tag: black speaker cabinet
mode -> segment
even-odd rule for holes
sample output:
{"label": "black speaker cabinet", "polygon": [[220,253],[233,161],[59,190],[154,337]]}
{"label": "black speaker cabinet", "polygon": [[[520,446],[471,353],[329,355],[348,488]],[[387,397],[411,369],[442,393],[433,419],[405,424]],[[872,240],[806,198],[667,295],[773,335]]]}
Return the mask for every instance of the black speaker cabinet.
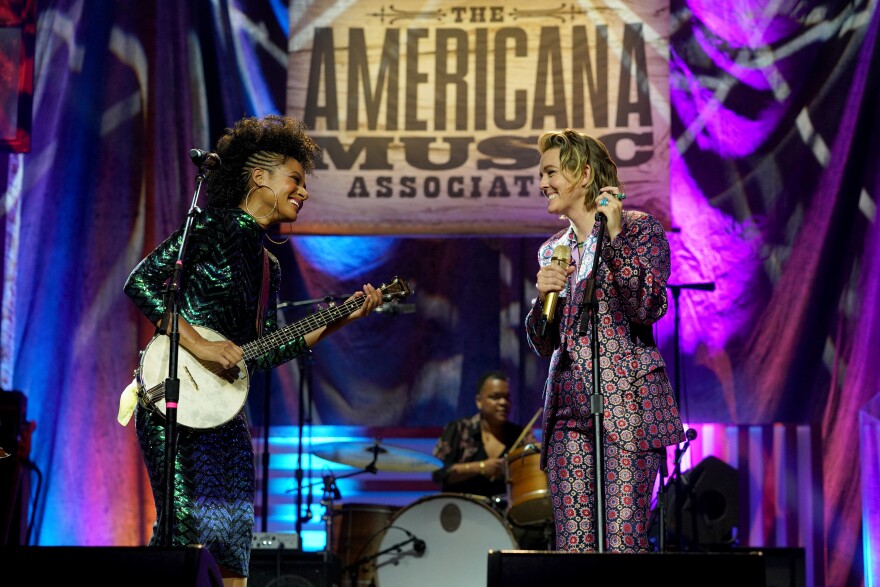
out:
{"label": "black speaker cabinet", "polygon": [[806,557],[804,548],[787,548],[761,547],[749,548],[733,548],[733,552],[761,554],[765,562],[766,587],[806,587]]}
{"label": "black speaker cabinet", "polygon": [[27,532],[30,489],[30,479],[29,472],[32,467],[25,453],[25,447],[21,445],[24,439],[26,416],[26,398],[22,392],[0,390],[0,455],[5,455],[0,460],[0,546],[19,546],[26,545],[28,540]]}
{"label": "black speaker cabinet", "polygon": [[535,587],[541,585],[585,585],[597,581],[620,587],[645,587],[651,585],[678,585],[722,587],[766,587],[764,560],[760,553],[579,553],[540,551],[489,551],[487,587]]}
{"label": "black speaker cabinet", "polygon": [[4,576],[17,576],[15,584],[45,586],[83,584],[95,587],[115,587],[122,585],[129,587],[223,587],[221,573],[214,559],[206,549],[198,547],[163,548],[153,547],[26,547],[0,547],[0,568],[4,569]]}
{"label": "black speaker cabinet", "polygon": [[27,398],[21,391],[8,391],[0,390],[0,446],[5,452],[13,454],[17,452],[19,442],[26,417]]}
{"label": "black speaker cabinet", "polygon": [[[739,476],[737,470],[718,458],[711,455],[683,474],[681,479],[670,484],[667,490],[666,508],[667,524],[667,539],[670,550],[699,550],[733,546],[737,538],[739,522]],[[652,513],[652,536],[658,535],[657,510]]]}
{"label": "black speaker cabinet", "polygon": [[338,587],[340,572],[338,558],[327,552],[305,552],[283,548],[281,549],[252,549],[251,554],[248,587]]}

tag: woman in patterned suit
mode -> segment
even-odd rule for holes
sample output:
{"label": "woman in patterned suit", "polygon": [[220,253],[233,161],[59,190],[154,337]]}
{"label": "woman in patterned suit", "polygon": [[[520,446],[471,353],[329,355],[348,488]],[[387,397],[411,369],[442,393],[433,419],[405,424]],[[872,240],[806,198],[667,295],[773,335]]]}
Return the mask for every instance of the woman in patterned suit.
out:
{"label": "woman in patterned suit", "polygon": [[[195,216],[187,246],[180,292],[180,345],[197,358],[231,368],[244,358],[241,345],[277,329],[277,300],[281,276],[278,260],[262,246],[268,229],[279,222],[295,222],[309,197],[306,187],[306,175],[312,172],[319,150],[300,121],[272,114],[260,119],[249,117],[236,122],[218,141],[216,151],[223,163],[209,174],[206,184],[207,208]],[[221,568],[225,585],[246,586],[254,521],[255,470],[253,448],[244,411],[215,429],[178,430],[173,506],[174,518],[171,546],[203,544]],[[184,233],[182,225],[135,267],[125,283],[124,291],[157,328],[167,330],[166,282],[172,276]],[[166,489],[164,481],[165,429],[162,418],[139,405],[135,417],[137,436],[151,482],[157,513],[150,544],[164,546],[162,532]],[[306,353],[321,339],[342,326],[368,315],[381,303],[381,293],[368,284],[348,300],[364,297],[361,304],[353,313],[294,340],[269,349],[249,363],[249,368],[271,368]],[[200,325],[221,333],[227,340],[210,342],[191,326]],[[261,293],[267,279],[267,298],[264,306]]]}
{"label": "woman in patterned suit", "polygon": [[[598,551],[595,508],[594,427],[590,396],[594,394],[591,322],[585,293],[598,238],[597,211],[608,218],[594,287],[598,311],[598,342],[603,412],[605,547],[607,551],[642,552],[651,550],[648,535],[650,499],[666,446],[684,441],[683,427],[662,358],[653,339],[652,325],[667,312],[666,282],[670,269],[669,245],[663,229],[657,220],[645,212],[623,209],[624,196],[616,165],[605,146],[593,137],[568,129],[540,136],[540,187],[547,200],[547,212],[565,219],[568,225],[544,242],[538,251],[537,296],[525,321],[529,345],[539,356],[552,358],[544,391],[544,416],[541,466],[546,470],[553,505],[557,551]],[[553,316],[543,324],[544,299],[553,292],[559,297]],[[557,245],[570,246],[571,262],[565,267],[552,258]]]}

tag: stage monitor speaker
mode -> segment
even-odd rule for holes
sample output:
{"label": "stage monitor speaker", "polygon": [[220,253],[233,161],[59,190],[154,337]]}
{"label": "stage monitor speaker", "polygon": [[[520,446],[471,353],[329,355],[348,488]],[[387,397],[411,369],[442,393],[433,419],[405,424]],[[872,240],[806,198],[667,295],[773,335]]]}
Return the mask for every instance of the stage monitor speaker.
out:
{"label": "stage monitor speaker", "polygon": [[30,479],[29,472],[33,466],[28,459],[29,441],[29,433],[26,427],[26,416],[27,398],[21,391],[0,391],[0,512],[0,546],[22,546],[28,543],[28,511],[30,503]]}
{"label": "stage monitor speaker", "polygon": [[27,397],[21,392],[0,390],[0,446],[6,453],[13,454],[17,453],[23,431],[23,427],[26,419]]}
{"label": "stage monitor speaker", "polygon": [[710,585],[714,587],[766,587],[764,561],[759,553],[580,553],[545,551],[489,551],[487,587],[535,587],[541,585],[583,585],[589,582],[605,580],[616,587],[645,587],[651,585]]}
{"label": "stage monitor speaker", "polygon": [[45,586],[83,584],[93,587],[151,587],[164,586],[187,587],[223,587],[222,579],[219,567],[212,556],[206,549],[199,547],[162,548],[156,547],[73,547],[60,546],[56,547],[0,547],[0,567],[6,570],[7,576],[12,568],[17,577],[16,584]]}
{"label": "stage monitor speaker", "polygon": [[[715,456],[709,456],[668,486],[666,503],[667,533],[669,549],[681,551],[692,550],[709,550],[736,545],[739,522],[739,476],[737,470]],[[652,515],[652,533],[656,535],[658,525],[653,523],[656,515]]]}
{"label": "stage monitor speaker", "polygon": [[732,552],[751,553],[759,553],[764,557],[765,565],[766,587],[806,587],[806,560],[804,548],[756,547],[733,548]]}
{"label": "stage monitor speaker", "polygon": [[283,548],[278,549],[252,549],[251,554],[248,587],[334,587],[340,584],[339,559],[332,554],[323,552],[305,552]]}

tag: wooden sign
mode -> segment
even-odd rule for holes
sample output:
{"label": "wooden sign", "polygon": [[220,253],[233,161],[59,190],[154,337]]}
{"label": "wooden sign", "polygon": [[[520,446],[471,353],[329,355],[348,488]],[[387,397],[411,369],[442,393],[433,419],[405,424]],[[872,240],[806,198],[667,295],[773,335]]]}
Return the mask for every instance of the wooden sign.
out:
{"label": "wooden sign", "polygon": [[308,213],[296,222],[297,234],[445,234],[546,235],[566,225],[548,212],[539,188],[537,138],[547,130],[572,128],[601,139],[615,158],[629,197],[626,205],[651,212],[667,227],[669,223],[668,3],[657,0],[606,3],[549,4],[514,0],[503,4],[364,0],[332,3],[318,0],[310,3],[292,2],[286,113],[306,122],[322,149],[322,159],[309,182]]}

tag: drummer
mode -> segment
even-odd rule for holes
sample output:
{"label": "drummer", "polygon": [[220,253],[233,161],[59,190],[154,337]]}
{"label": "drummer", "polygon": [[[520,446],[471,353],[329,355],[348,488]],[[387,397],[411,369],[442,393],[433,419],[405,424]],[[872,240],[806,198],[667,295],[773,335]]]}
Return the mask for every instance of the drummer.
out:
{"label": "drummer", "polygon": [[[440,485],[442,492],[462,493],[490,498],[507,497],[506,456],[523,431],[523,427],[507,420],[510,410],[510,386],[507,374],[499,370],[485,372],[477,382],[476,406],[478,411],[475,415],[448,422],[434,447],[433,455],[443,461],[444,466],[432,474],[433,480]],[[530,430],[520,442],[520,446],[536,442]]]}

